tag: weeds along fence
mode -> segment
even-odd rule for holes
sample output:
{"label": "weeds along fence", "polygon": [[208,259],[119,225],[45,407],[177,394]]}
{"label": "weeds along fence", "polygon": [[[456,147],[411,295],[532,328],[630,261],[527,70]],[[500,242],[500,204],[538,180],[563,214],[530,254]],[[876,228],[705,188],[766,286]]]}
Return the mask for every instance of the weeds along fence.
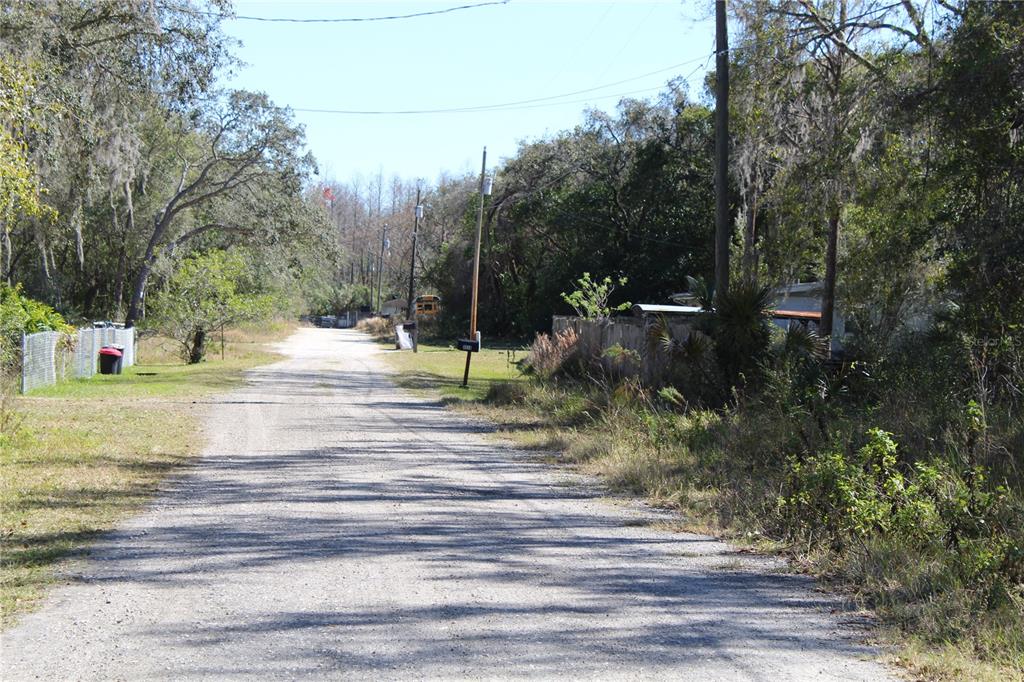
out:
{"label": "weeds along fence", "polygon": [[50,331],[34,333],[23,336],[21,364],[21,391],[26,393],[34,389],[55,384],[69,378],[89,378],[97,372],[99,350],[106,345],[123,346],[123,367],[135,365],[135,329],[83,328],[72,334]]}
{"label": "weeds along fence", "polygon": [[[650,320],[634,317],[624,317],[601,321],[567,316],[554,316],[552,323],[553,334],[571,328],[579,338],[580,349],[585,357],[597,359],[605,371],[613,375],[638,377],[647,385],[660,385],[663,381],[670,359],[650,338]],[[681,341],[688,336],[692,328],[692,323],[680,320],[669,320],[668,325],[673,337]],[[617,346],[628,353],[613,353],[609,351]]]}

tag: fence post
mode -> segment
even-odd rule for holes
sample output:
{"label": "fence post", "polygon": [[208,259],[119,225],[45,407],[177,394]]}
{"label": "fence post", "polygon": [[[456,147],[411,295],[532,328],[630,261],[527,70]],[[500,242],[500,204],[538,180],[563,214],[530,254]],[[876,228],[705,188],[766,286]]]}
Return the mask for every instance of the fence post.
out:
{"label": "fence post", "polygon": [[25,395],[27,387],[26,367],[27,347],[27,337],[25,333],[22,333],[22,339],[21,348],[22,352],[21,359],[21,393]]}

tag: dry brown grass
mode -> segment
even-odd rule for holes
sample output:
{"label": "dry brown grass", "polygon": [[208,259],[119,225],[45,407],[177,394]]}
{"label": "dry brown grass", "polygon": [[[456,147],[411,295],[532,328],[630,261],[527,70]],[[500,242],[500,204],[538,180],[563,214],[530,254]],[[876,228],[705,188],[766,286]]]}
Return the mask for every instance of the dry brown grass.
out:
{"label": "dry brown grass", "polygon": [[566,329],[549,336],[543,333],[537,335],[526,359],[526,365],[532,369],[535,373],[543,377],[549,377],[555,374],[579,354],[579,337],[573,329]]}
{"label": "dry brown grass", "polygon": [[356,330],[366,333],[379,340],[393,340],[395,331],[393,322],[389,319],[376,317],[360,320],[356,326]]}

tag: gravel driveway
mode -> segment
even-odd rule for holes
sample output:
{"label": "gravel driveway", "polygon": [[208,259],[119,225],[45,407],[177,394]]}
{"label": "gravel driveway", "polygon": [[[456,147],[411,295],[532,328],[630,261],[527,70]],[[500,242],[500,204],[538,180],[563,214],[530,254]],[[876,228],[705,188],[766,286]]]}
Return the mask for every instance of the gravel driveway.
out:
{"label": "gravel driveway", "polygon": [[659,515],[638,505],[610,504],[595,487],[484,436],[483,429],[435,404],[392,387],[381,364],[377,347],[352,331],[302,329],[288,342],[288,360],[254,371],[247,387],[213,400],[209,408],[210,444],[198,465],[172,483],[148,509],[99,541],[39,610],[2,636],[3,680],[470,678],[555,678],[741,680],[823,679],[864,680],[887,679],[877,652],[857,642],[861,633],[831,613],[835,605],[805,578],[786,574],[777,561],[745,555],[707,537],[663,532],[643,524]]}

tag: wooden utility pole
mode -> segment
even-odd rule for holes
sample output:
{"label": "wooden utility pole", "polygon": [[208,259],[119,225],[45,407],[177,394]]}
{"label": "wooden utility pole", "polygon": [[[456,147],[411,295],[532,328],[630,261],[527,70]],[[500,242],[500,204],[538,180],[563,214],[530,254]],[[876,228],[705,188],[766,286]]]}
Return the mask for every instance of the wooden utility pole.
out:
{"label": "wooden utility pole", "polygon": [[414,319],[415,309],[414,290],[415,292],[415,263],[417,246],[418,228],[420,217],[422,212],[422,208],[420,204],[421,196],[420,188],[418,186],[417,191],[416,205],[414,211],[414,228],[412,238],[412,248],[410,266],[409,284],[407,306],[407,319],[410,320]]}
{"label": "wooden utility pole", "polygon": [[[481,241],[483,214],[485,195],[486,161],[487,154],[485,146],[483,152],[479,188],[479,201],[477,227],[476,231],[471,303],[469,340],[475,340],[477,331],[477,315],[479,284],[479,268]],[[468,379],[472,355],[472,351],[467,351],[466,361],[464,374],[463,387],[468,386]]]}
{"label": "wooden utility pole", "polygon": [[716,18],[716,49],[715,178],[716,211],[715,218],[715,299],[727,293],[729,282],[729,258],[731,230],[728,199],[728,121],[729,63],[726,0],[715,0]]}
{"label": "wooden utility pole", "polygon": [[423,208],[420,203],[421,199],[421,192],[418,186],[416,202],[414,210],[414,228],[412,238],[412,248],[410,266],[409,285],[407,305],[407,321],[413,322],[413,331],[412,335],[414,352],[418,352],[418,330],[415,325],[415,312],[416,308],[415,299],[415,268],[419,222],[423,212]]}
{"label": "wooden utility pole", "polygon": [[380,313],[382,301],[382,286],[383,264],[383,260],[385,253],[387,242],[388,223],[384,223],[381,236],[381,245],[380,256],[378,262],[378,273],[376,305],[376,312]]}

